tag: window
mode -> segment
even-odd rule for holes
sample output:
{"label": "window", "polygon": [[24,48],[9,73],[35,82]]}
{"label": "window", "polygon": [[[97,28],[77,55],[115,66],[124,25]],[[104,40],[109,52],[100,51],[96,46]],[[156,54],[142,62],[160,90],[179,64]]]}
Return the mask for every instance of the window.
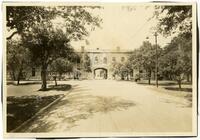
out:
{"label": "window", "polygon": [[98,63],[98,57],[96,55],[95,59],[95,63]]}
{"label": "window", "polygon": [[121,62],[124,62],[125,61],[125,57],[121,57]]}
{"label": "window", "polygon": [[114,57],[112,57],[112,61],[115,62],[116,60],[116,58]]}
{"label": "window", "polygon": [[103,63],[106,64],[107,64],[107,58],[105,56],[103,59]]}

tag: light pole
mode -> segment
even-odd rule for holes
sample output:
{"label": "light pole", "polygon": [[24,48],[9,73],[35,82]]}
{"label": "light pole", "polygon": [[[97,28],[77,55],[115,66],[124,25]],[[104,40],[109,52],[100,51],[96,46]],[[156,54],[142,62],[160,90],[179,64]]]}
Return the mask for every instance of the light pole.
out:
{"label": "light pole", "polygon": [[[155,75],[156,83],[156,87],[158,87],[158,56],[157,47],[158,49],[157,44],[157,36],[158,36],[157,32],[154,33],[155,39],[156,52],[156,56],[155,67]],[[149,37],[146,37],[146,39],[149,39]]]}
{"label": "light pole", "polygon": [[155,71],[156,75],[156,85],[158,88],[158,59],[157,46],[157,37],[158,35],[156,31],[154,35],[155,36],[155,40],[156,50],[156,67]]}

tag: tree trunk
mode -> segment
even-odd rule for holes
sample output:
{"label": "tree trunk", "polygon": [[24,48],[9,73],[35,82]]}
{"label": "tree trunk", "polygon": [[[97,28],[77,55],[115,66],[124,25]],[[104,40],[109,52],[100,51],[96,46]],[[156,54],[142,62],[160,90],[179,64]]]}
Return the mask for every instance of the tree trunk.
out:
{"label": "tree trunk", "polygon": [[149,86],[151,83],[151,71],[149,71],[149,75],[148,78],[149,78],[148,81]]}
{"label": "tree trunk", "polygon": [[17,76],[17,85],[21,84],[20,83],[20,80],[22,75],[22,71],[23,69],[21,65],[21,69],[20,67],[19,72]]}
{"label": "tree trunk", "polygon": [[42,85],[41,86],[41,90],[46,90],[47,88],[47,83],[46,79],[47,71],[47,67],[46,66],[42,66],[41,75]]}
{"label": "tree trunk", "polygon": [[57,77],[54,78],[55,82],[55,86],[57,86]]}
{"label": "tree trunk", "polygon": [[17,85],[21,84],[20,83],[20,75],[19,73],[17,80]]}
{"label": "tree trunk", "polygon": [[180,91],[181,89],[181,80],[178,81],[179,89]]}

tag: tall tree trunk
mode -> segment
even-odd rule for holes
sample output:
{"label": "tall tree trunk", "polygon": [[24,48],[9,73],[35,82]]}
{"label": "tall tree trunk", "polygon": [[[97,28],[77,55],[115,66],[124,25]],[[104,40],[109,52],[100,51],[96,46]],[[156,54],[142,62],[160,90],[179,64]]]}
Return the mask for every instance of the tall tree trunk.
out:
{"label": "tall tree trunk", "polygon": [[46,90],[47,88],[47,83],[46,79],[47,71],[47,66],[42,66],[41,73],[41,79],[42,81],[41,90]]}
{"label": "tall tree trunk", "polygon": [[23,61],[19,70],[19,72],[17,76],[17,85],[21,84],[20,83],[21,78],[22,74],[23,66]]}
{"label": "tall tree trunk", "polygon": [[180,91],[181,89],[181,80],[178,81],[179,89]]}
{"label": "tall tree trunk", "polygon": [[151,69],[149,72],[148,81],[149,86],[151,83]]}
{"label": "tall tree trunk", "polygon": [[55,86],[57,86],[57,77],[54,78],[55,82]]}
{"label": "tall tree trunk", "polygon": [[21,84],[20,83],[21,72],[19,72],[17,79],[17,85]]}

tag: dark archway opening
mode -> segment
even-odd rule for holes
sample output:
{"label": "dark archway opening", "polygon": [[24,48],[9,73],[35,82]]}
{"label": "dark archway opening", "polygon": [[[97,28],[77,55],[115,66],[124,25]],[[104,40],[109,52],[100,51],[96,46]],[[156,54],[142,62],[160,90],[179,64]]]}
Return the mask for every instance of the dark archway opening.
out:
{"label": "dark archway opening", "polygon": [[108,70],[104,68],[97,68],[95,69],[94,70],[94,79],[99,79],[100,80],[107,79],[108,75]]}

